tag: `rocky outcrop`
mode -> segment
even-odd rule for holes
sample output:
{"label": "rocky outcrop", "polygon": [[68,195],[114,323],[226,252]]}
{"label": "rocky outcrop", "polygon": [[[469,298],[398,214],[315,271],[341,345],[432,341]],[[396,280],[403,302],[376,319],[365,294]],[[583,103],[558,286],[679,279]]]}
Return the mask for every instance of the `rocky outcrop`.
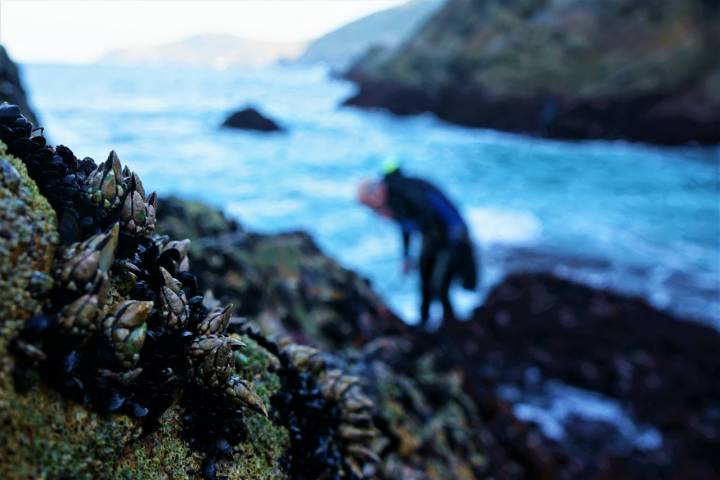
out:
{"label": "rocky outcrop", "polygon": [[28,102],[27,95],[22,82],[19,68],[9,57],[5,48],[0,44],[0,104],[6,102],[19,106],[24,116],[35,125],[38,125],[37,118],[34,113]]}
{"label": "rocky outcrop", "polygon": [[599,2],[537,0],[526,2],[451,0],[411,40],[391,51],[373,51],[349,70],[347,77],[357,82],[360,90],[345,102],[349,105],[384,108],[401,115],[431,112],[444,120],[465,125],[565,139],[626,139],[661,144],[720,143],[720,61],[715,53],[720,46],[720,9],[713,3],[700,0],[677,2],[670,0],[649,3],[638,0]]}
{"label": "rocky outcrop", "polygon": [[248,107],[233,113],[223,122],[222,127],[229,128],[238,129],[253,130],[265,132],[271,132],[284,130],[276,122],[271,119],[266,117],[252,107]]}
{"label": "rocky outcrop", "polygon": [[[585,428],[582,423],[565,427],[574,439],[566,441],[573,458],[592,455],[595,462],[609,466],[612,478],[717,478],[720,473],[713,454],[720,446],[720,415],[717,409],[717,400],[720,396],[720,379],[709,373],[720,369],[720,359],[714,354],[720,347],[720,334],[716,329],[676,318],[655,309],[645,301],[591,288],[544,274],[517,274],[506,279],[492,291],[470,321],[454,325],[449,334],[465,352],[468,362],[484,365],[476,371],[475,379],[494,384],[512,385],[519,390],[536,390],[547,381],[556,380],[608,396],[628,408],[635,421],[653,426],[662,435],[662,446],[642,452],[631,446],[622,447],[619,443],[608,449],[598,448],[598,436],[609,438],[613,429]],[[586,469],[575,476],[586,478],[590,473]]]}
{"label": "rocky outcrop", "polygon": [[[203,279],[193,274],[191,241],[155,233],[158,198],[146,192],[138,175],[122,165],[114,152],[100,165],[90,158],[79,160],[69,148],[48,146],[13,105],[0,108],[0,226],[0,264],[3,315],[0,324],[0,477],[10,479],[39,478],[299,478],[484,478],[496,471],[523,471],[497,444],[456,376],[435,365],[431,355],[408,371],[394,359],[405,358],[403,345],[390,337],[361,345],[344,345],[331,353],[296,343],[282,333],[308,328],[313,319],[275,331],[289,315],[273,321],[233,317],[231,307],[201,293]],[[310,264],[283,255],[283,248],[247,244],[246,252],[258,256],[255,270],[234,271],[228,256],[228,270],[218,283],[248,276],[263,302],[320,301],[321,308],[306,307],[306,314],[320,316],[322,309],[331,309],[335,321],[343,323],[347,302],[338,296],[338,288],[360,288],[357,304],[378,302],[365,283],[331,263],[323,264],[333,271],[316,283],[321,289],[328,278],[333,289],[285,297],[270,276],[295,271],[305,275],[322,273],[309,267],[321,254],[310,249]],[[170,230],[193,220],[189,233],[202,242],[207,232],[224,241],[244,233],[220,214],[200,214],[201,207],[194,205],[176,214],[182,221],[161,222]],[[315,344],[330,344],[334,337],[320,329]],[[218,269],[225,258],[222,254],[209,258],[206,267]],[[282,313],[263,308],[266,317]],[[233,282],[224,292],[235,292]],[[200,245],[211,256],[210,246]]]}
{"label": "rocky outcrop", "polygon": [[[171,197],[163,200],[158,228],[160,232],[179,238],[191,238],[191,255],[201,288],[210,290],[222,301],[236,305],[238,315],[253,317],[266,331],[281,332],[303,342],[331,349],[353,345],[362,345],[380,334],[389,332],[400,333],[407,330],[405,324],[386,307],[367,281],[322,253],[310,236],[303,232],[294,232],[266,235],[246,231],[234,221],[229,219],[216,209]],[[196,223],[190,219],[202,219]]]}
{"label": "rocky outcrop", "polygon": [[[167,198],[158,228],[173,235],[195,234],[198,277],[220,293],[221,300],[239,304],[241,312],[265,327],[337,352],[351,351],[365,359],[354,368],[373,379],[371,364],[380,359],[384,368],[413,380],[406,386],[422,390],[427,402],[443,398],[448,384],[436,390],[434,385],[441,377],[458,383],[494,441],[487,447],[498,475],[558,478],[715,478],[719,473],[711,455],[720,445],[720,419],[712,406],[720,394],[720,385],[710,373],[720,367],[713,352],[720,348],[720,334],[712,328],[687,322],[656,310],[641,299],[630,298],[541,274],[511,275],[495,288],[470,319],[445,325],[439,332],[428,334],[402,324],[358,276],[346,270],[322,254],[307,235],[299,232],[275,235],[249,234],[211,208],[201,214],[200,205]],[[536,428],[517,420],[512,406],[552,388],[558,382],[603,396],[628,410],[627,420],[659,432],[659,444],[642,450],[612,423],[573,416],[564,420],[565,438],[554,442]],[[229,225],[225,234],[203,237],[203,233],[177,219],[192,217],[217,219],[208,228],[216,233],[219,225]],[[412,445],[415,437],[396,425],[395,437]],[[516,399],[500,398],[499,393],[510,389],[516,393]],[[426,410],[436,412],[443,409],[441,402]]]}

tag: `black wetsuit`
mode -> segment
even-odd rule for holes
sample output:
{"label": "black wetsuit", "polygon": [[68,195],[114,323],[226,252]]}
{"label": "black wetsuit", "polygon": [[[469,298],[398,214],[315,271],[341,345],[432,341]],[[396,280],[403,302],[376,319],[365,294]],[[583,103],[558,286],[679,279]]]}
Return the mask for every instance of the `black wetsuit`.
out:
{"label": "black wetsuit", "polygon": [[460,278],[465,289],[474,289],[477,282],[477,276],[474,253],[466,225],[456,208],[440,190],[430,183],[421,179],[408,177],[397,170],[383,177],[388,190],[387,204],[394,219],[401,227],[404,259],[408,259],[409,240],[412,234],[419,232],[422,236],[422,244],[419,264],[422,300],[420,310],[421,322],[427,322],[431,302],[435,299],[441,300],[445,317],[455,318],[449,298],[449,288],[453,279]]}

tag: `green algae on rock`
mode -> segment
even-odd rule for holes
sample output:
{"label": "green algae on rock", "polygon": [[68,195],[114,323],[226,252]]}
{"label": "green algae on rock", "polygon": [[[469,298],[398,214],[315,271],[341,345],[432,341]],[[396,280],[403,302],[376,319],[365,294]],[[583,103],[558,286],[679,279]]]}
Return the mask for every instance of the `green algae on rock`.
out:
{"label": "green algae on rock", "polygon": [[42,296],[52,287],[52,279],[49,274],[58,239],[55,214],[45,199],[39,194],[35,185],[29,178],[24,164],[16,158],[8,154],[6,145],[0,141],[0,212],[3,228],[3,234],[0,238],[0,281],[4,287],[0,291],[0,325],[10,321],[20,321],[39,311]]}

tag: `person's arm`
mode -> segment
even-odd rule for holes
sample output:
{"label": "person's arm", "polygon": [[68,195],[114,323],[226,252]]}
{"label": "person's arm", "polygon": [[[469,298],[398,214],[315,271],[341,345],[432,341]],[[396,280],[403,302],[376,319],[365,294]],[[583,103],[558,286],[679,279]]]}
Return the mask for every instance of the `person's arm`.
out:
{"label": "person's arm", "polygon": [[410,236],[410,232],[404,229],[402,229],[402,238],[403,256],[403,260],[406,261],[409,259],[409,252]]}
{"label": "person's arm", "polygon": [[399,222],[401,227],[402,245],[403,254],[402,265],[402,270],[404,274],[409,273],[412,265],[410,257],[410,243],[412,235],[417,229],[417,225],[414,221],[405,220]]}

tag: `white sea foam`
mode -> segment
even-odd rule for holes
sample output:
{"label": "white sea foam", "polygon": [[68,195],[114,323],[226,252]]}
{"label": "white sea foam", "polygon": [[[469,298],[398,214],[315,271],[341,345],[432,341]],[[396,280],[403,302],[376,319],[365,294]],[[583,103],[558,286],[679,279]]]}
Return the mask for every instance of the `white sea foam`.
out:
{"label": "white sea foam", "polygon": [[546,382],[543,394],[527,394],[512,386],[502,386],[499,392],[502,397],[513,402],[516,415],[523,420],[536,422],[547,436],[560,441],[566,434],[566,423],[574,416],[590,420],[611,423],[625,439],[641,450],[651,450],[659,448],[663,441],[662,434],[651,425],[639,424],[615,399],[590,391],[570,386],[555,380]]}
{"label": "white sea foam", "polygon": [[516,210],[506,210],[489,207],[468,207],[466,213],[467,220],[474,239],[485,245],[497,243],[524,244],[531,243],[541,235],[542,225],[539,219],[531,212]]}

